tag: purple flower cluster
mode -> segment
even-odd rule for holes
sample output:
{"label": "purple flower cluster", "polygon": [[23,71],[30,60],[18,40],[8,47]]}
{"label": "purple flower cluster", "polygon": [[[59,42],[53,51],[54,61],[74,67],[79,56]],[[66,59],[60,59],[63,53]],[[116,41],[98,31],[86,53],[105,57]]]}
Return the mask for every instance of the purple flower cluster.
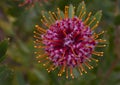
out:
{"label": "purple flower cluster", "polygon": [[74,67],[80,64],[80,63],[84,63],[86,60],[90,58],[97,42],[95,40],[92,36],[92,32],[90,28],[91,27],[86,26],[79,18],[75,17],[71,19],[69,18],[68,18],[54,22],[56,23],[50,26],[50,27],[45,34],[42,35],[43,43],[44,43],[46,47],[45,48],[46,53],[49,55],[49,59],[53,62],[55,66],[64,66],[62,65],[66,64],[66,66],[70,66]]}

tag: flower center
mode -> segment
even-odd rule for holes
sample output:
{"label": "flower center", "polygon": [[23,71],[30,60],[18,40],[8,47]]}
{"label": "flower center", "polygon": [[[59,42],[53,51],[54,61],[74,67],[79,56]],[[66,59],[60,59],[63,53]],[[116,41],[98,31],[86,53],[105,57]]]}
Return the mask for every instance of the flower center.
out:
{"label": "flower center", "polygon": [[65,62],[67,66],[73,66],[73,67],[77,65],[78,61],[79,63],[83,63],[86,59],[87,58],[91,57],[92,53],[92,51],[93,51],[96,44],[95,40],[91,37],[92,33],[89,27],[86,27],[81,20],[80,20],[76,17],[72,19],[64,19],[59,21],[55,21],[57,22],[49,27],[51,28],[48,29],[46,34],[42,37],[44,41],[45,46],[46,44],[46,49],[45,49],[47,53],[48,55],[49,53],[49,59],[56,65],[60,65],[60,66],[64,64]]}
{"label": "flower center", "polygon": [[72,39],[72,35],[70,34],[68,35],[64,38],[64,46],[68,46],[69,47],[74,43],[74,39]]}

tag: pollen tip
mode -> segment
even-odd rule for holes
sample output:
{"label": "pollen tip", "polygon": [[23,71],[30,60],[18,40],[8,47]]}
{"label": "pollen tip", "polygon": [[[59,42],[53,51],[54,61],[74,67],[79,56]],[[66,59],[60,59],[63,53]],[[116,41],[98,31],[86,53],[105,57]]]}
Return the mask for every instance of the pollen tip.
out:
{"label": "pollen tip", "polygon": [[96,60],[96,62],[99,62],[99,60]]}
{"label": "pollen tip", "polygon": [[84,3],[86,2],[82,1],[83,4],[86,4]]}
{"label": "pollen tip", "polygon": [[73,79],[76,77],[72,76],[72,80]]}
{"label": "pollen tip", "polygon": [[87,73],[87,71],[84,72]]}
{"label": "pollen tip", "polygon": [[96,20],[95,16],[93,19]]}
{"label": "pollen tip", "polygon": [[92,69],[95,67],[91,66]]}
{"label": "pollen tip", "polygon": [[62,74],[58,74],[59,78],[61,75]]}
{"label": "pollen tip", "polygon": [[39,64],[41,61],[38,61]]}
{"label": "pollen tip", "polygon": [[40,26],[39,25],[35,25],[36,28]]}
{"label": "pollen tip", "polygon": [[91,67],[87,68],[90,69],[91,69]]}
{"label": "pollen tip", "polygon": [[68,76],[65,77],[68,79]]}
{"label": "pollen tip", "polygon": [[46,64],[43,64],[43,66],[46,66]]}
{"label": "pollen tip", "polygon": [[104,45],[105,48],[107,45]]}
{"label": "pollen tip", "polygon": [[102,13],[102,10],[99,11]]}
{"label": "pollen tip", "polygon": [[48,73],[50,73],[50,70],[48,70]]}
{"label": "pollen tip", "polygon": [[34,52],[34,54],[37,54],[37,52]]}
{"label": "pollen tip", "polygon": [[37,48],[37,46],[34,46],[34,48]]}

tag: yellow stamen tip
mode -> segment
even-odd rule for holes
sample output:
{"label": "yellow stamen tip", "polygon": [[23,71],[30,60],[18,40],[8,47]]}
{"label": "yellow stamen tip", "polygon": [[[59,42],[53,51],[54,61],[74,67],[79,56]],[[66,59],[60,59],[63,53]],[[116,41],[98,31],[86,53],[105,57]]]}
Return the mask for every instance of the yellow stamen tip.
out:
{"label": "yellow stamen tip", "polygon": [[87,71],[84,72],[87,73]]}
{"label": "yellow stamen tip", "polygon": [[68,76],[65,77],[68,79]]}
{"label": "yellow stamen tip", "polygon": [[35,25],[36,29],[38,26],[39,25]]}
{"label": "yellow stamen tip", "polygon": [[37,46],[34,46],[35,49]]}

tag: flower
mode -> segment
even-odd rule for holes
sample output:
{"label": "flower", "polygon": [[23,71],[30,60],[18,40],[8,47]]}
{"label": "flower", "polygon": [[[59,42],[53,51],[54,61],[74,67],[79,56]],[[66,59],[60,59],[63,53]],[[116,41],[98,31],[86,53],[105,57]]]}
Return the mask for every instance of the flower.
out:
{"label": "flower", "polygon": [[[92,57],[92,54],[99,56],[103,56],[103,52],[99,52],[95,51],[95,47],[104,47],[107,45],[100,44],[98,43],[103,43],[107,40],[101,39],[97,39],[106,31],[103,31],[99,33],[95,33],[94,29],[97,28],[100,19],[102,14],[101,11],[98,11],[95,15],[91,17],[92,12],[89,12],[86,16],[86,10],[84,2],[82,2],[78,7],[76,12],[75,13],[75,9],[72,5],[68,6],[65,6],[65,10],[64,14],[58,7],[57,10],[58,10],[56,13],[49,11],[49,13],[44,12],[43,15],[43,19],[41,19],[41,22],[49,29],[45,29],[41,27],[38,25],[34,26],[36,27],[36,31],[34,31],[35,44],[35,48],[36,48],[39,50],[38,51],[34,53],[37,55],[36,59],[37,57],[39,63],[42,62],[44,63],[43,66],[51,66],[46,70],[49,72],[53,70],[58,67],[60,70],[58,74],[58,76],[62,76],[62,75],[65,71],[66,75],[66,78],[68,78],[69,74],[73,79],[74,77],[73,69],[77,67],[81,75],[84,73],[87,73],[85,66],[89,69],[91,69],[94,67],[88,63],[92,61],[98,62],[98,60]],[[40,54],[43,53],[38,49],[44,49],[45,53],[44,54]]]}

